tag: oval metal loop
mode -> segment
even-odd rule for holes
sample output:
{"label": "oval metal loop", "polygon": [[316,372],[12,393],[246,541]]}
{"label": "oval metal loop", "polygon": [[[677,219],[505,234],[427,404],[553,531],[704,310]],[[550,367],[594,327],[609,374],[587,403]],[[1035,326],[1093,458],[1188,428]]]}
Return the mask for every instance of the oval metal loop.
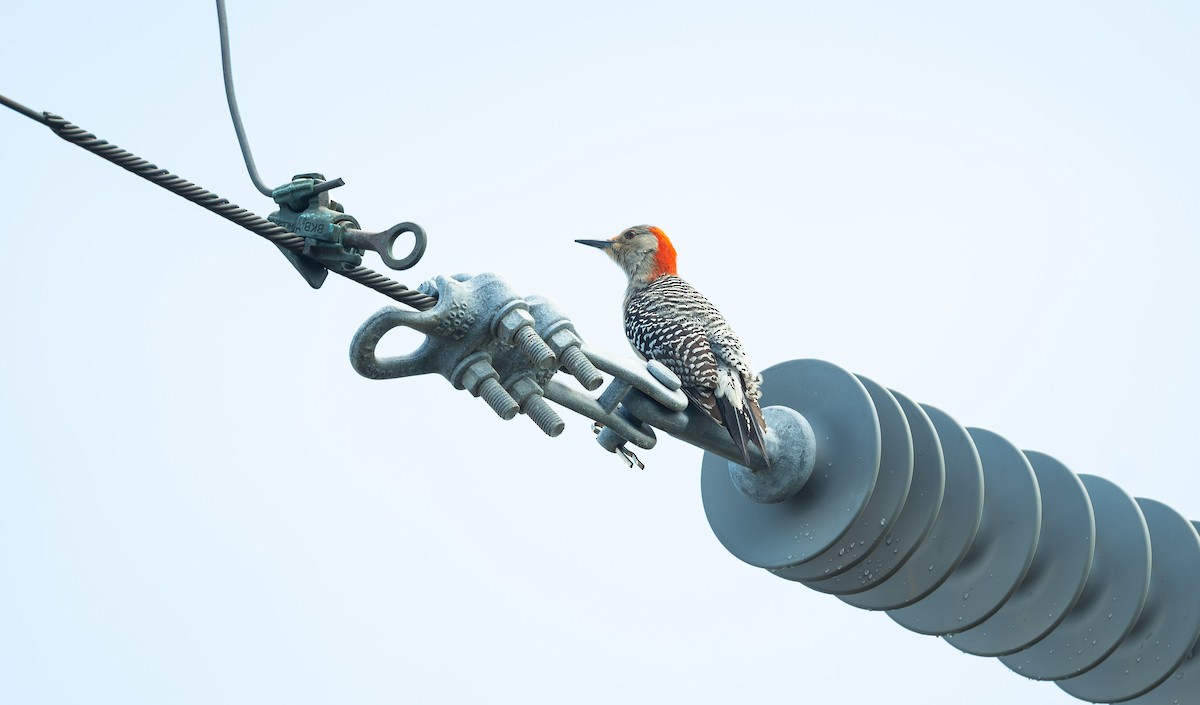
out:
{"label": "oval metal loop", "polygon": [[[375,248],[383,262],[390,268],[397,270],[409,269],[420,261],[426,249],[427,241],[426,233],[419,225],[409,222],[403,222],[392,227],[380,234],[382,236]],[[395,243],[401,235],[409,232],[413,234],[415,240],[412,250],[404,258],[396,259],[392,254]]]}
{"label": "oval metal loop", "polygon": [[379,358],[376,354],[376,348],[383,336],[392,329],[403,326],[420,330],[413,324],[422,314],[405,311],[394,307],[385,307],[374,314],[359,328],[352,340],[350,351],[351,364],[357,373],[370,379],[390,379],[431,373],[437,370],[430,354],[432,344],[429,336],[415,351],[402,356]]}

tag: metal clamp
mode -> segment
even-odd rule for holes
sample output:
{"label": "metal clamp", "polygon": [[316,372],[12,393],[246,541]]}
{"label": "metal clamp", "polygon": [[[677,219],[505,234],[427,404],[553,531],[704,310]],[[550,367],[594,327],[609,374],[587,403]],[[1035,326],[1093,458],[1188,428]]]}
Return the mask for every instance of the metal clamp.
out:
{"label": "metal clamp", "polygon": [[[341,178],[328,182],[318,172],[295,175],[292,181],[273,190],[271,195],[280,208],[268,217],[270,221],[306,239],[302,254],[281,248],[282,252],[313,288],[320,288],[330,268],[347,271],[359,266],[366,250],[374,250],[388,267],[399,270],[411,268],[420,260],[426,248],[427,236],[421,227],[411,222],[400,223],[382,232],[376,233],[361,230],[357,219],[345,213],[342,205],[330,199],[329,191],[345,184]],[[397,240],[406,233],[412,233],[415,240],[412,250],[404,257],[397,257],[394,251]]]}
{"label": "metal clamp", "polygon": [[[422,290],[437,294],[438,304],[430,310],[415,312],[389,307],[380,310],[360,327],[351,344],[351,363],[360,374],[371,379],[386,379],[433,373],[442,374],[456,387],[483,398],[501,418],[510,419],[519,412],[529,416],[546,435],[558,436],[566,425],[543,398],[543,388],[559,365],[555,352],[539,334],[528,303],[498,275],[487,273],[474,276],[440,277],[421,286]],[[382,359],[375,354],[378,343],[387,332],[403,325],[425,334],[425,340],[413,353]]]}

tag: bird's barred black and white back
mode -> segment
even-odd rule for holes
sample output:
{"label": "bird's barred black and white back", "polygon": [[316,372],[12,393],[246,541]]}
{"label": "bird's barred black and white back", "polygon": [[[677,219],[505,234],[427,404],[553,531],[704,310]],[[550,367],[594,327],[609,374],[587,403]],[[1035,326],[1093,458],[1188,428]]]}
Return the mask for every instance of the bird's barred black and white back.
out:
{"label": "bird's barred black and white back", "polygon": [[755,374],[740,340],[719,311],[697,290],[677,275],[659,276],[642,288],[629,292],[626,303],[624,323],[626,335],[635,351],[645,358],[658,360],[681,378],[683,390],[692,403],[726,428],[749,463],[748,446],[752,443],[758,447],[769,464],[763,437],[766,427],[759,404],[761,378]]}

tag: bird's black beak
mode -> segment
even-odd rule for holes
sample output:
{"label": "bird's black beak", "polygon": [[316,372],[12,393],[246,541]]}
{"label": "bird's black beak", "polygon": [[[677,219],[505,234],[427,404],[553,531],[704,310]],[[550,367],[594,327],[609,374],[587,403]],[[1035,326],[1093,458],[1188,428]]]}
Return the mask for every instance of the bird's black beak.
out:
{"label": "bird's black beak", "polygon": [[589,246],[603,249],[607,249],[613,246],[613,241],[609,240],[599,240],[577,239],[575,242]]}

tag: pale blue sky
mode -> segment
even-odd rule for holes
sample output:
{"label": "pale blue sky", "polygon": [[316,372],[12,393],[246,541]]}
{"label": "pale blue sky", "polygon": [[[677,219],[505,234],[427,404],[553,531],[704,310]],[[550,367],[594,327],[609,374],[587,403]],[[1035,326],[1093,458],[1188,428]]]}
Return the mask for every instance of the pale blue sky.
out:
{"label": "pale blue sky", "polygon": [[[797,357],[822,357],[1036,450],[1200,519],[1195,433],[1200,424],[1196,271],[1200,265],[1200,11],[1194,3],[738,3],[396,3],[228,0],[239,98],[261,173],[272,184],[309,170],[347,179],[337,198],[369,229],[414,219],[430,233],[427,258],[397,278],[412,284],[439,273],[499,271],[523,291],[557,299],[593,345],[624,353],[619,316],[621,274],[573,241],[649,221],[675,238],[681,271],[727,313],[761,367]],[[712,536],[699,501],[700,451],[668,437],[632,472],[594,445],[589,422],[572,416],[562,437],[549,441],[523,418],[506,423],[440,378],[371,383],[354,374],[345,356],[351,334],[387,299],[339,279],[314,292],[260,239],[69,144],[18,114],[0,110],[0,183],[9,199],[0,329],[0,702],[15,703],[765,702],[779,700],[1057,705],[1077,701],[1046,685],[736,561]],[[6,8],[0,93],[67,119],[263,215],[272,209],[247,180],[223,101],[213,3],[19,3]]]}

